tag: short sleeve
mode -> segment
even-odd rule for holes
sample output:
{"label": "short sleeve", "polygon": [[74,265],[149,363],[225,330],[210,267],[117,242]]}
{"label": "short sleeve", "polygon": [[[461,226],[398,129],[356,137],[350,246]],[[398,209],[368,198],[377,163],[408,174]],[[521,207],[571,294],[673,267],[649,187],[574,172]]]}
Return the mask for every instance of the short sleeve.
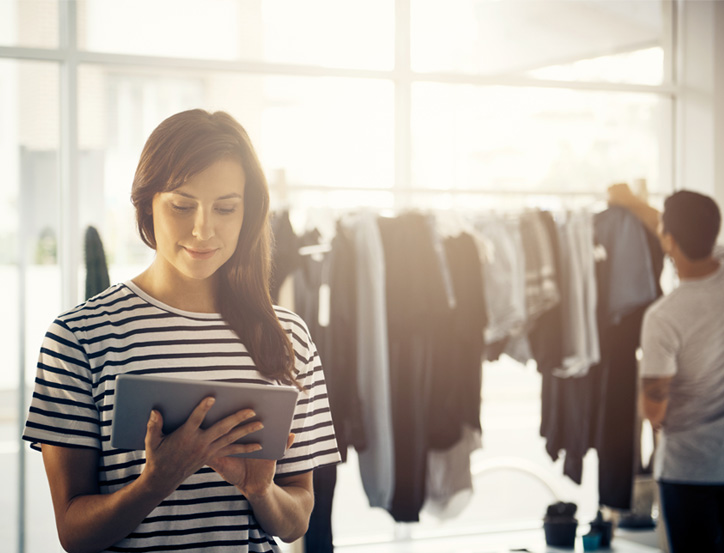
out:
{"label": "short sleeve", "polygon": [[669,377],[675,375],[677,371],[676,361],[679,341],[679,337],[673,326],[669,323],[655,311],[648,310],[644,318],[641,336],[642,359],[641,366],[641,377],[649,378]]}
{"label": "short sleeve", "polygon": [[721,262],[724,262],[724,244],[716,244],[713,251],[712,256],[716,259]]}
{"label": "short sleeve", "polygon": [[297,379],[303,389],[299,393],[291,430],[295,435],[295,441],[284,457],[277,462],[276,476],[286,476],[307,472],[323,466],[339,463],[340,458],[335,437],[322,365],[315,346],[305,325],[296,317],[292,324],[286,324],[295,352],[295,367],[297,371]]}
{"label": "short sleeve", "polygon": [[58,319],[50,327],[42,343],[37,368],[34,390],[24,431],[23,439],[31,442],[32,449],[39,449],[39,444],[47,444],[71,447],[84,447],[100,449],[99,413],[93,397],[90,365],[84,349],[79,343],[77,338],[64,322]]}

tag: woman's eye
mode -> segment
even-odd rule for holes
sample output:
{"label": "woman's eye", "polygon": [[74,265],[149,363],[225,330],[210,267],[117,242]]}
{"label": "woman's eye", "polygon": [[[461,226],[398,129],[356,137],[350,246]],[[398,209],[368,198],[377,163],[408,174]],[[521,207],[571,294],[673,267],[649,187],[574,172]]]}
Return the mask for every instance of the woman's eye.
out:
{"label": "woman's eye", "polygon": [[217,207],[216,210],[219,214],[225,215],[232,214],[236,211],[236,207],[232,207]]}
{"label": "woman's eye", "polygon": [[178,212],[185,213],[191,211],[193,208],[189,206],[175,204],[171,204],[172,209]]}

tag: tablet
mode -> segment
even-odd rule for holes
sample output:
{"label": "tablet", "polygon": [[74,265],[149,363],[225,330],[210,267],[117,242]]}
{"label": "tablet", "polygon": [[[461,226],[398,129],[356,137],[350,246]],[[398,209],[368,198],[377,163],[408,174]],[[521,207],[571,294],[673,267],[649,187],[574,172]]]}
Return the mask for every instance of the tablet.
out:
{"label": "tablet", "polygon": [[163,434],[170,433],[183,424],[196,406],[206,397],[213,396],[217,400],[206,415],[202,428],[206,428],[217,421],[242,409],[251,408],[256,413],[255,417],[244,422],[262,421],[264,428],[241,439],[236,443],[261,443],[262,450],[237,455],[250,458],[279,459],[284,455],[299,391],[295,387],[215,381],[196,380],[150,375],[123,374],[116,377],[115,399],[112,419],[111,444],[114,448],[133,450],[145,449],[145,439],[147,423],[152,409],[158,410],[163,416]]}

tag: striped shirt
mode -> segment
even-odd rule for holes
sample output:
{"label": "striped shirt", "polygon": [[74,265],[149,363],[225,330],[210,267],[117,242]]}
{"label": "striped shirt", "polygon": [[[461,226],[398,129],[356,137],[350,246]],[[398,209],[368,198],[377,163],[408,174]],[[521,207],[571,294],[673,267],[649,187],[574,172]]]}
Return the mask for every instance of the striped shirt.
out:
{"label": "striped shirt", "polygon": [[[116,376],[127,373],[162,375],[204,380],[217,380],[276,385],[258,371],[245,347],[219,314],[193,313],[173,308],[147,295],[131,282],[114,286],[57,318],[47,332],[40,352],[35,388],[23,437],[35,450],[42,444],[99,449],[99,483],[101,493],[114,493],[139,476],[145,464],[145,452],[112,449],[110,441],[115,382]],[[203,467],[160,504],[134,532],[107,550],[121,552],[179,551],[267,552],[280,550],[274,539],[259,526],[245,497],[208,467]],[[339,461],[321,363],[305,323],[294,313],[279,307],[274,308],[294,347],[296,376],[304,391],[299,394],[292,426],[296,441],[276,466],[276,476],[288,476],[306,472]]]}

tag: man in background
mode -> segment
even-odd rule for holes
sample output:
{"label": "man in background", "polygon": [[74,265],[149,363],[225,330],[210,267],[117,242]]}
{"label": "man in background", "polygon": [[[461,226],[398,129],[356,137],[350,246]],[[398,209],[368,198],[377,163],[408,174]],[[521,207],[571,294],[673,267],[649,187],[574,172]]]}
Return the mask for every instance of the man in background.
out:
{"label": "man in background", "polygon": [[663,214],[634,195],[626,184],[617,184],[609,188],[609,204],[627,207],[651,230],[657,233],[665,253],[673,262],[680,283],[670,294],[660,298],[649,307],[643,321],[641,340],[642,352],[640,398],[642,413],[660,433],[654,464],[654,475],[659,484],[663,514],[672,553],[687,551],[724,552],[724,262],[724,248],[716,245],[721,223],[720,209],[710,197],[691,191],[679,191],[666,198]]}

